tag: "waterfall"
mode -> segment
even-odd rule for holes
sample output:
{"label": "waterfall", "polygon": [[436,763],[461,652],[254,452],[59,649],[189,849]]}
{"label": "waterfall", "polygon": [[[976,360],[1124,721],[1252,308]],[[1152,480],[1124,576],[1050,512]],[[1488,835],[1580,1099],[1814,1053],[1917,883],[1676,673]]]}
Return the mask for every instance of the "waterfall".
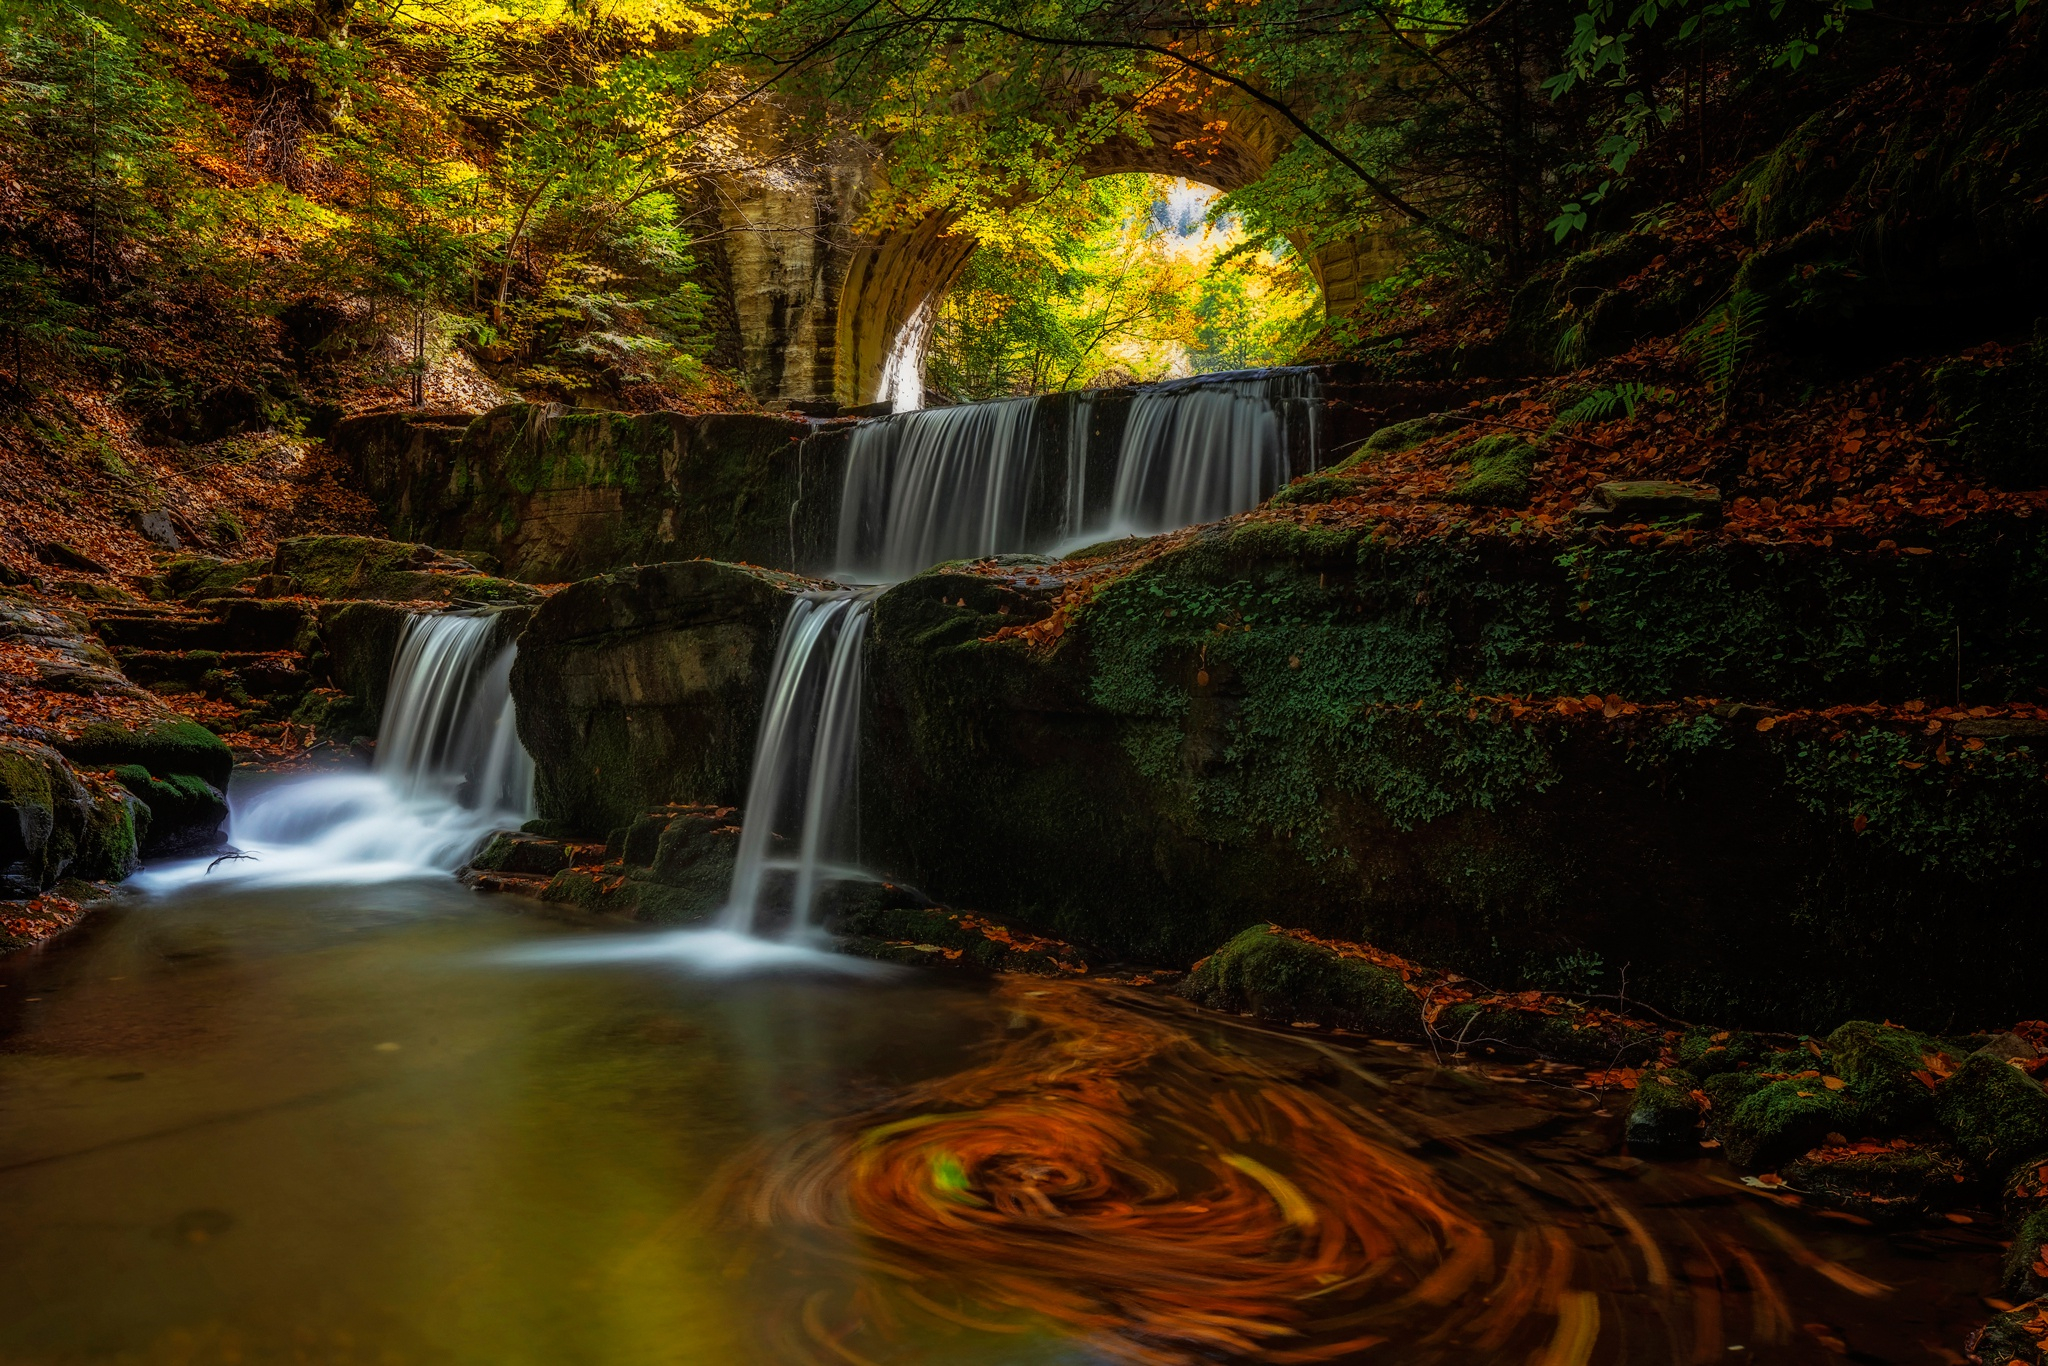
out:
{"label": "waterfall", "polygon": [[862,670],[861,652],[873,598],[868,592],[845,591],[804,595],[792,604],[774,660],[755,751],[733,879],[720,927],[742,933],[761,934],[787,915],[783,937],[800,941],[812,932],[818,895],[825,881],[860,875],[851,863],[858,844],[856,793]]}
{"label": "waterfall", "polygon": [[1317,467],[1320,394],[1314,371],[1291,369],[1197,377],[1144,388],[1133,395],[1116,459],[1112,489],[1096,491],[1097,512],[1090,517],[1089,452],[1100,395],[1086,390],[1074,395],[1064,421],[1040,421],[1041,397],[1026,397],[910,412],[859,424],[849,439],[842,486],[834,577],[857,582],[895,582],[947,560],[1076,546],[1104,534],[1153,534],[1249,511],[1291,479]]}
{"label": "waterfall", "polygon": [[1313,371],[1294,369],[1199,377],[1143,389],[1133,401],[1119,454],[1109,525],[1116,531],[1150,534],[1215,520],[1253,508],[1290,479],[1316,468],[1318,387]]}
{"label": "waterfall", "polygon": [[402,795],[414,799],[440,797],[467,809],[525,815],[532,805],[533,764],[517,737],[508,680],[517,647],[490,648],[495,623],[489,614],[414,614],[405,625],[395,657],[374,768]]}
{"label": "waterfall", "polygon": [[902,414],[861,424],[850,438],[840,509],[835,577],[861,582],[898,581],[940,562],[1031,548],[1029,514],[1037,467],[1037,398],[1021,398]]}
{"label": "waterfall", "polygon": [[1075,397],[1069,416],[1065,445],[1067,478],[1062,531],[1065,539],[1072,540],[1082,537],[1086,531],[1088,457],[1093,427],[1094,393],[1082,390]]}
{"label": "waterfall", "polygon": [[404,625],[395,654],[374,764],[370,772],[333,773],[278,782],[231,804],[228,839],[245,856],[209,870],[210,860],[202,860],[144,873],[144,884],[171,885],[207,878],[265,885],[375,881],[456,871],[491,831],[521,824],[532,812],[533,764],[517,737],[508,681],[516,647],[498,643],[497,619],[488,613],[412,614]]}

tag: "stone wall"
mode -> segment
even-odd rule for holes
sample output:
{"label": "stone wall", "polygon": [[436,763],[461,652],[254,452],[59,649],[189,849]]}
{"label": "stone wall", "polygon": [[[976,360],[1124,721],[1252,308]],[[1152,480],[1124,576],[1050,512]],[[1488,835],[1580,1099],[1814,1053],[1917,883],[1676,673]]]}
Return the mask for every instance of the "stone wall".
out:
{"label": "stone wall", "polygon": [[455,551],[525,582],[566,582],[635,563],[657,563],[703,556],[773,565],[792,563],[792,507],[821,484],[822,471],[805,471],[802,442],[813,429],[803,421],[765,415],[575,412],[512,403],[457,426],[447,420],[398,412],[355,417],[339,424],[329,441],[355,468],[393,535]]}
{"label": "stone wall", "polygon": [[1686,1016],[1810,1028],[1862,1011],[1987,1023],[2033,1010],[2031,975],[2010,944],[2047,909],[2048,721],[1996,714],[1934,720],[1895,708],[1954,687],[1953,629],[1986,643],[1968,661],[1972,697],[2048,672],[2048,634],[2024,605],[2048,577],[2040,533],[1997,534],[1936,561],[1707,546],[1694,551],[1451,543],[1409,548],[1256,519],[1206,536],[1103,587],[1036,640],[1017,628],[1045,618],[1066,584],[1060,566],[1019,566],[1002,576],[936,571],[896,587],[876,606],[863,767],[865,862],[950,904],[1001,915],[1113,956],[1184,966],[1249,923],[1272,921],[1379,944],[1506,988],[1586,981]]}

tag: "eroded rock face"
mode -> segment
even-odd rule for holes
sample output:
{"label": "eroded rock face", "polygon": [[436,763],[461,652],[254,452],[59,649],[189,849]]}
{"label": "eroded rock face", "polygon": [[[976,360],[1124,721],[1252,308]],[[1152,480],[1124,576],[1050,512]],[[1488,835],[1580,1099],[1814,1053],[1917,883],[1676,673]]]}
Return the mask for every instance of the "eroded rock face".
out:
{"label": "eroded rock face", "polygon": [[362,476],[363,484],[395,535],[467,554],[489,555],[509,577],[530,582],[566,582],[628,566],[706,557],[776,566],[808,562],[817,548],[806,544],[807,526],[791,509],[831,486],[825,471],[805,468],[803,439],[812,429],[804,422],[767,415],[571,412],[514,403],[493,410],[461,428],[395,413],[347,419],[328,438]]}
{"label": "eroded rock face", "polygon": [[522,739],[536,764],[536,795],[540,818],[600,837],[647,810],[673,801],[737,805],[744,797],[753,743],[778,636],[793,596],[813,585],[795,576],[707,560],[643,566],[575,583],[541,605],[524,632],[511,681]]}

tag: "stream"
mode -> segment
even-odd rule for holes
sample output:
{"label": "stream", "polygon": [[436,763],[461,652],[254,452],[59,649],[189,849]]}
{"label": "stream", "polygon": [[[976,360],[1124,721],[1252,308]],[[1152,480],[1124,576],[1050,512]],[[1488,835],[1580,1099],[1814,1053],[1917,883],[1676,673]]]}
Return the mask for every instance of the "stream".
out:
{"label": "stream", "polygon": [[1620,1113],[1532,1068],[1439,1067],[1427,1051],[1242,1026],[1150,989],[1023,978],[982,981],[912,971],[829,971],[801,958],[720,969],[652,937],[579,930],[522,914],[440,876],[284,888],[200,877],[131,892],[43,951],[0,960],[0,1363],[78,1363],[1020,1363],[1271,1361],[1447,1363],[1959,1362],[1999,1252],[1986,1224],[1885,1232],[1778,1206],[1715,1162],[1641,1163],[1620,1148]]}

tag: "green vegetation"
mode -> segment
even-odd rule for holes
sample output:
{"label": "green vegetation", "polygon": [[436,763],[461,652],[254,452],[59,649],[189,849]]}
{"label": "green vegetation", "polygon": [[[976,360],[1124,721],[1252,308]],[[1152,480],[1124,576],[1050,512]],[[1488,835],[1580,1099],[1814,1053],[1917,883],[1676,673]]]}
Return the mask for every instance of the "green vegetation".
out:
{"label": "green vegetation", "polygon": [[1286,363],[1321,322],[1315,291],[1285,241],[1259,246],[1227,215],[1214,222],[1197,217],[1191,187],[1136,174],[1091,179],[1019,208],[971,214],[962,223],[981,242],[962,275],[937,306],[926,363],[928,381],[939,394],[954,400],[982,399]]}

